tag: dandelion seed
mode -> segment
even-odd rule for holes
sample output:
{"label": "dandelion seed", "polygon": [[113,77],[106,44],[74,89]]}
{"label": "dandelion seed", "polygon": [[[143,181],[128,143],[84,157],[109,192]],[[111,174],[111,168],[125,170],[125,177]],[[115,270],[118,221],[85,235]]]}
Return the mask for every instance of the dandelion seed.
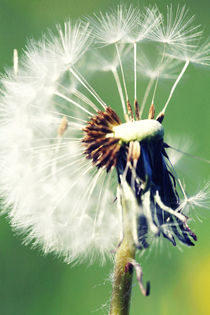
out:
{"label": "dandelion seed", "polygon": [[210,44],[208,40],[207,42],[201,43],[203,42],[199,42],[198,46],[190,47],[186,47],[181,50],[180,48],[179,48],[175,50],[171,47],[168,53],[168,55],[175,59],[191,63],[205,66],[209,66],[210,64]]}
{"label": "dandelion seed", "polygon": [[[190,230],[185,210],[189,206],[205,206],[204,200],[208,198],[208,188],[193,197],[188,198],[170,162],[167,151],[171,147],[164,142],[164,129],[162,124],[166,110],[177,86],[191,62],[209,65],[209,44],[205,43],[202,48],[196,46],[196,40],[201,34],[197,27],[192,25],[192,19],[185,8],[178,8],[173,19],[172,6],[169,7],[166,22],[156,7],[152,9],[145,9],[141,14],[138,8],[118,6],[115,11],[100,13],[86,23],[79,22],[74,25],[69,22],[57,27],[57,33],[50,33],[37,43],[31,41],[17,71],[10,70],[1,81],[3,91],[0,102],[0,136],[1,166],[0,189],[5,205],[5,210],[14,228],[26,235],[25,242],[42,248],[45,253],[53,252],[64,257],[65,262],[80,261],[88,258],[92,261],[97,255],[103,260],[116,250],[116,260],[113,281],[113,293],[110,314],[118,314],[121,309],[128,311],[131,288],[132,270],[135,269],[140,289],[145,296],[149,294],[149,286],[143,287],[141,266],[135,261],[135,255],[138,250],[147,248],[161,238],[166,238],[174,247],[178,241],[192,247],[197,236]],[[165,95],[165,104],[159,114],[155,114],[155,93],[159,89],[158,82],[160,78],[174,80],[170,88],[169,95]],[[146,39],[153,45],[157,41],[164,44],[164,49],[157,44],[154,50],[156,61],[153,66],[147,54]],[[137,97],[137,87],[142,84],[137,78],[143,74],[149,81],[142,97]],[[152,101],[148,105],[148,98],[154,82]],[[134,80],[131,93],[129,72]],[[179,74],[174,69],[183,61]],[[127,71],[127,67],[132,67],[132,71]],[[94,85],[98,86],[99,91],[95,90]]]}
{"label": "dandelion seed", "polygon": [[186,214],[187,213],[193,208],[209,208],[210,204],[209,193],[209,183],[207,183],[199,192],[194,195],[190,197],[188,197],[185,193],[184,198],[181,204],[181,206],[184,210]]}
{"label": "dandelion seed", "polygon": [[175,15],[172,5],[167,6],[167,19],[162,19],[162,23],[157,23],[154,28],[150,31],[149,37],[151,40],[171,45],[186,47],[191,45],[192,41],[199,39],[203,32],[199,30],[200,26],[198,25],[193,25],[194,16],[189,17],[189,10],[187,10],[185,6],[181,7],[178,6]]}
{"label": "dandelion seed", "polygon": [[105,13],[100,12],[100,15],[95,15],[95,19],[91,19],[93,27],[94,33],[94,39],[101,44],[106,45],[113,44],[117,43],[122,40],[127,36],[131,34],[132,30],[134,29],[138,22],[139,16],[139,9],[135,8],[131,5],[128,7],[122,5],[118,5],[116,9]]}

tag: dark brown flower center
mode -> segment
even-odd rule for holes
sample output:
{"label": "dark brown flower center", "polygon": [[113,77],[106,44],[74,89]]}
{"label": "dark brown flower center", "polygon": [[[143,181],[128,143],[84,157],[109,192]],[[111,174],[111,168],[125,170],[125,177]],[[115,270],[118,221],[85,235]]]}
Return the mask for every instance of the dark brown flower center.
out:
{"label": "dark brown flower center", "polygon": [[113,127],[121,124],[121,121],[117,114],[110,108],[112,107],[107,107],[104,112],[99,110],[98,113],[92,117],[83,130],[85,134],[82,142],[84,143],[85,149],[84,153],[88,159],[92,159],[94,166],[95,164],[98,168],[102,167],[106,168],[108,173],[112,168],[116,166],[117,161],[117,157],[120,147],[119,139],[111,136],[113,132]]}

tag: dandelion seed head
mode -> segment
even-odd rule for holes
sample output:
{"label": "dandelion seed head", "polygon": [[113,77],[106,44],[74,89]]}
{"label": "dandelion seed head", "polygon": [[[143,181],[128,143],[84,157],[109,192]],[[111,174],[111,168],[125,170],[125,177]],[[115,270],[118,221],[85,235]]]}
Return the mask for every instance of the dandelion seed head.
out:
{"label": "dandelion seed head", "polygon": [[189,10],[187,10],[185,6],[182,7],[178,6],[176,11],[174,15],[174,9],[172,5],[167,6],[167,18],[162,20],[162,23],[157,23],[149,35],[150,39],[155,41],[170,45],[179,46],[186,46],[191,45],[192,41],[199,38],[202,34],[202,31],[199,30],[199,26],[194,26],[193,24],[194,16],[189,17]]}
{"label": "dandelion seed head", "polygon": [[165,63],[161,63],[160,60],[156,61],[156,64],[149,59],[143,52],[141,52],[139,60],[137,64],[137,68],[139,72],[140,73],[144,76],[154,80],[158,78],[161,79],[175,79],[177,76],[178,69],[180,68],[180,63],[177,59],[177,63],[174,59],[170,58],[165,59]]}
{"label": "dandelion seed head", "polygon": [[184,211],[188,214],[190,209],[194,209],[199,208],[208,209],[210,205],[210,190],[209,192],[210,183],[208,182],[209,183],[205,184],[203,188],[198,191],[198,192],[191,196],[185,196],[185,197],[182,202],[181,205],[184,209]]}
{"label": "dandelion seed head", "polygon": [[[208,64],[209,44],[205,44],[203,52],[190,44],[200,35],[196,28],[191,25],[192,20],[184,8],[178,9],[174,19],[171,6],[168,10],[168,17],[165,23],[162,15],[156,7],[142,11],[132,6],[125,7],[120,5],[115,10],[98,14],[89,22],[67,22],[62,26],[57,26],[56,32],[49,32],[38,42],[30,41],[18,66],[18,71],[9,70],[1,80],[2,90],[0,101],[0,139],[1,165],[0,190],[4,203],[4,211],[8,216],[14,229],[25,235],[25,243],[41,247],[44,253],[52,252],[63,257],[66,262],[79,261],[88,258],[91,262],[96,255],[103,261],[122,240],[125,223],[122,203],[127,204],[127,220],[136,248],[146,249],[152,243],[152,239],[166,238],[174,245],[178,241],[192,247],[196,238],[187,225],[187,218],[182,210],[187,205],[196,206],[201,205],[207,194],[203,191],[192,197],[180,202],[176,187],[179,181],[171,170],[165,142],[162,122],[165,116],[165,111],[177,85],[187,68],[189,59],[181,59],[181,48],[187,56],[192,50],[194,59],[203,64]],[[162,78],[174,81],[164,107],[159,113],[155,113],[156,90],[160,89],[158,82]],[[141,46],[146,39],[151,42],[155,41],[166,42],[177,46],[177,52],[160,48],[158,43],[158,56],[154,64]],[[139,79],[141,75],[149,79],[144,94],[138,96]],[[177,73],[177,65],[187,60],[185,66]],[[101,87],[99,92],[95,89],[94,85]],[[134,88],[132,94],[130,87],[132,83]],[[105,75],[109,78],[105,84]],[[102,46],[96,49],[95,44]]]}
{"label": "dandelion seed head", "polygon": [[153,8],[145,8],[144,10],[140,11],[138,21],[137,19],[137,24],[133,31],[133,32],[127,34],[125,38],[122,40],[125,42],[136,43],[140,42],[149,38],[149,36],[153,29],[158,28],[162,20],[162,16],[156,7]]}
{"label": "dandelion seed head", "polygon": [[187,61],[193,64],[208,66],[210,65],[210,45],[209,41],[207,41],[203,43],[199,41],[200,42],[195,43],[193,47],[186,47],[183,49],[179,49],[179,48],[175,50],[171,47],[167,55],[175,59],[183,61]]}
{"label": "dandelion seed head", "polygon": [[100,43],[104,45],[108,45],[110,44],[117,43],[122,40],[131,33],[134,28],[138,22],[139,14],[139,10],[131,5],[127,7],[123,5],[118,5],[117,8],[106,13],[100,12],[101,13],[95,16],[95,20],[91,19],[94,35],[95,40]]}
{"label": "dandelion seed head", "polygon": [[76,63],[82,56],[86,51],[91,43],[91,30],[88,23],[80,22],[74,25],[69,21],[64,23],[64,27],[57,25],[57,31],[58,35],[55,37],[54,33],[50,34],[51,39],[49,40],[47,49],[52,59],[57,63],[61,63],[64,67],[72,65]]}
{"label": "dandelion seed head", "polygon": [[[107,46],[94,51],[90,56],[90,61],[88,67],[91,71],[101,71],[108,72],[110,71],[115,72],[119,67],[119,59],[116,51],[117,50],[110,46]],[[131,47],[122,45],[120,45],[119,48],[119,52],[122,60],[125,62],[131,52]]]}

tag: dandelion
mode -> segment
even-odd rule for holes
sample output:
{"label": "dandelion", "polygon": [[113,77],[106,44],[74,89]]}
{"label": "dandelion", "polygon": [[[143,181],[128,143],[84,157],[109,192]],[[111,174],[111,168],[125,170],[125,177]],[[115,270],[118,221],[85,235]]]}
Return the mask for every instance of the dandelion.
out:
{"label": "dandelion", "polygon": [[[188,197],[170,161],[167,150],[174,148],[164,142],[164,129],[162,124],[166,110],[178,84],[191,62],[205,65],[209,64],[210,47],[205,42],[203,51],[196,43],[200,41],[201,32],[192,23],[192,19],[185,8],[178,8],[174,17],[170,5],[166,21],[157,8],[140,10],[133,7],[118,6],[115,10],[99,14],[88,20],[73,24],[68,22],[46,35],[38,42],[30,42],[19,65],[16,50],[14,56],[14,70],[8,71],[1,81],[2,88],[0,116],[0,138],[1,166],[0,189],[4,204],[4,208],[14,229],[25,234],[25,242],[41,247],[44,253],[52,252],[63,257],[67,263],[87,259],[94,260],[96,256],[103,260],[116,252],[115,265],[113,277],[113,291],[110,314],[128,314],[133,270],[135,270],[140,289],[144,295],[149,295],[149,283],[144,287],[142,280],[142,270],[140,264],[135,261],[136,252],[150,246],[154,239],[165,238],[175,246],[178,241],[192,247],[197,238],[188,225],[188,217],[185,212],[190,206],[207,205],[204,200],[209,198],[207,187],[193,197]],[[161,79],[168,80],[171,87],[159,113],[155,116],[155,98]],[[148,80],[144,93],[145,76]]]}

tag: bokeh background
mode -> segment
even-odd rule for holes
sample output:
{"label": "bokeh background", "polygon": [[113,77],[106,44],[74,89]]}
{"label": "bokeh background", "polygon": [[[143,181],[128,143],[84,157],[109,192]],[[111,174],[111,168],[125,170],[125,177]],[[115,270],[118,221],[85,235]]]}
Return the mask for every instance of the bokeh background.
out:
{"label": "bokeh background", "polygon": [[[45,257],[37,250],[33,250],[21,244],[23,239],[12,231],[5,217],[0,217],[0,315],[66,315],[107,314],[111,290],[110,276],[112,269],[112,261],[108,262],[103,266],[97,263],[89,267],[88,263],[74,266],[67,265],[52,255]],[[151,280],[151,296],[146,298],[141,295],[136,281],[134,281],[131,311],[131,315],[145,314],[156,315],[173,315],[178,314],[205,315],[210,314],[210,213],[206,210],[199,210],[199,216],[200,220],[196,219],[196,208],[193,216],[196,220],[190,224],[198,236],[198,242],[194,248],[181,247],[180,250],[164,243],[160,246],[148,252],[140,259],[144,270],[144,281]],[[101,10],[105,10],[113,5],[113,1],[109,0],[31,0],[0,0],[0,72],[12,65],[13,48],[18,48],[20,55],[29,38],[39,39],[44,31],[65,20],[70,17],[74,19]],[[191,67],[176,92],[167,112],[168,116],[164,123],[165,130],[172,135],[190,138],[192,144],[190,149],[191,153],[210,159],[209,137],[210,133],[210,72],[199,67]],[[204,182],[209,180],[209,164],[187,157],[183,157],[183,164],[179,165],[178,173],[186,180],[188,191],[193,192],[200,188]],[[210,29],[209,20],[210,4],[209,0],[195,0],[183,1],[171,1],[176,5],[186,3],[191,13],[196,15],[196,22],[203,25],[205,37],[208,37]],[[165,0],[158,0],[157,4],[162,10],[169,2]],[[140,5],[156,3],[144,0]]]}

